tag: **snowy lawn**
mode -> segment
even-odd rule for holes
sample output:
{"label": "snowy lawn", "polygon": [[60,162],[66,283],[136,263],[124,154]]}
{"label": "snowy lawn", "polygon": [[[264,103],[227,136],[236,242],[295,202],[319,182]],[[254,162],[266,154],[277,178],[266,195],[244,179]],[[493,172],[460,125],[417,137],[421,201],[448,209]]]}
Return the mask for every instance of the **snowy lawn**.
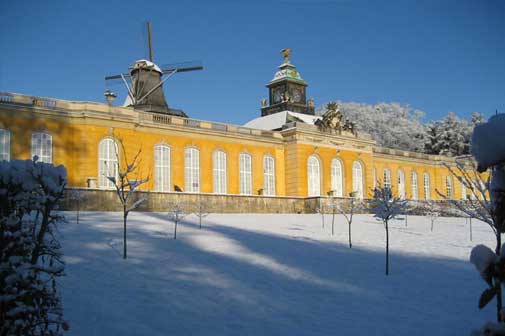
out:
{"label": "snowy lawn", "polygon": [[70,335],[415,335],[467,335],[486,321],[494,318],[494,301],[481,312],[477,307],[478,297],[486,286],[468,260],[472,245],[484,243],[494,249],[492,231],[483,223],[473,223],[473,242],[469,242],[469,230],[463,218],[438,218],[431,233],[429,219],[409,216],[407,228],[404,221],[393,220],[390,231],[391,261],[390,276],[385,276],[384,227],[369,215],[357,215],[353,224],[353,249],[347,246],[347,225],[343,217],[337,215],[335,237],[330,235],[331,216],[326,216],[325,229],[321,227],[321,215],[305,215],[215,214],[204,219],[204,228],[199,230],[195,214],[188,217],[178,226],[177,240],[172,239],[173,223],[167,222],[165,213],[131,213],[129,219],[128,260],[122,260],[122,219],[120,213],[84,212],[77,226],[74,213],[65,213],[69,222],[61,228],[67,275],[61,280],[65,317],[70,323]]}

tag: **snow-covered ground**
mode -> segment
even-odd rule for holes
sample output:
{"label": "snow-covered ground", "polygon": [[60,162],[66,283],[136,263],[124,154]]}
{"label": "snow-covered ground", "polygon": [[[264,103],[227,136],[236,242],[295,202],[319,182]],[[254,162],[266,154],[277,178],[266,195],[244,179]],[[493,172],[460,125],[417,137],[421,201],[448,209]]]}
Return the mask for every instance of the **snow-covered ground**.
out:
{"label": "snow-covered ground", "polygon": [[196,215],[188,216],[178,228],[177,240],[172,239],[173,223],[167,222],[165,213],[131,213],[129,218],[128,260],[121,259],[122,219],[120,213],[81,213],[80,224],[76,225],[74,213],[66,213],[69,222],[61,227],[67,274],[61,281],[65,318],[70,322],[70,335],[376,335],[466,335],[494,317],[493,302],[481,312],[477,307],[478,297],[486,286],[468,260],[472,245],[483,243],[493,248],[493,234],[484,223],[473,223],[473,242],[469,242],[469,230],[464,218],[438,218],[431,233],[429,219],[409,216],[407,228],[404,221],[394,220],[390,229],[391,275],[385,276],[384,227],[369,215],[357,215],[353,227],[353,249],[347,246],[347,225],[343,217],[337,216],[334,237],[330,235],[331,217],[327,216],[323,230],[320,215],[215,214],[205,218],[203,230],[198,229]]}

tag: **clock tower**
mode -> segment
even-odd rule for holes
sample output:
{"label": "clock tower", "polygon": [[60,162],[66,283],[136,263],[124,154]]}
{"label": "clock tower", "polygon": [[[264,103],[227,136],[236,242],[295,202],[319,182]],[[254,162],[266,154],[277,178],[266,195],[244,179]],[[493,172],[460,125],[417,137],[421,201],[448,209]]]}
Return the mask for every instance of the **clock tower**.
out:
{"label": "clock tower", "polygon": [[315,114],[313,100],[309,99],[309,104],[307,104],[306,93],[306,89],[308,85],[301,77],[295,66],[290,63],[290,57],[291,49],[283,49],[281,52],[284,58],[284,62],[279,66],[279,70],[275,73],[274,77],[266,86],[269,90],[269,96],[268,103],[264,100],[261,110],[261,116],[265,116],[283,111],[288,111],[313,115]]}

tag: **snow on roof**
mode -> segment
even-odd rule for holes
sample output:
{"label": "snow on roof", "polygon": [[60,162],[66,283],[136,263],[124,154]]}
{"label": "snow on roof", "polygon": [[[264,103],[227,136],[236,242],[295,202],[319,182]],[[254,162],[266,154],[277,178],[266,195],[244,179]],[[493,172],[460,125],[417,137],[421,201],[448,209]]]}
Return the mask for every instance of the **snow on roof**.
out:
{"label": "snow on roof", "polygon": [[144,67],[151,68],[155,71],[162,73],[161,69],[154,63],[148,60],[142,59],[135,61],[135,63],[133,69],[136,69],[140,67]]}
{"label": "snow on roof", "polygon": [[284,125],[289,122],[294,121],[299,121],[303,122],[307,124],[314,125],[315,121],[322,118],[320,116],[316,116],[298,113],[287,111],[280,112],[265,116],[254,119],[244,124],[244,127],[252,128],[256,129],[269,130],[280,129]]}

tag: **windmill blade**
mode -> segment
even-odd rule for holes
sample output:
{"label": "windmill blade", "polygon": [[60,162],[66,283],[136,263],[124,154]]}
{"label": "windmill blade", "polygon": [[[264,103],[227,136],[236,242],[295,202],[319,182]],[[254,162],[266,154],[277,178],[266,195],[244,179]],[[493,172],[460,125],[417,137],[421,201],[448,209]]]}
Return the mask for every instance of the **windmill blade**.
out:
{"label": "windmill blade", "polygon": [[164,74],[171,73],[175,71],[180,72],[185,72],[192,71],[203,70],[203,66],[195,66],[193,67],[174,68],[167,69],[163,69],[162,72]]}
{"label": "windmill blade", "polygon": [[190,71],[203,70],[202,62],[200,61],[195,60],[193,61],[182,62],[176,63],[166,64],[162,65],[162,73],[164,74],[174,72],[172,71],[177,70],[177,72],[186,72]]}
{"label": "windmill blade", "polygon": [[123,74],[108,76],[105,77],[105,80],[109,80],[120,79],[123,77],[127,78],[131,77],[130,76],[129,72],[128,74]]}

